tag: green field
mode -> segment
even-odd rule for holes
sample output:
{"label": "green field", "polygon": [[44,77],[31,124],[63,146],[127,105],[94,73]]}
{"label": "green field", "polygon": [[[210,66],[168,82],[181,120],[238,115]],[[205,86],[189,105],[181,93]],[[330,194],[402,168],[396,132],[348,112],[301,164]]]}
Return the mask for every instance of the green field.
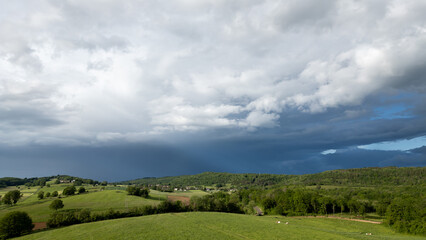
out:
{"label": "green field", "polygon": [[187,197],[200,196],[208,195],[209,193],[199,190],[178,191],[174,192],[163,192],[154,190],[150,190],[150,191],[149,195],[153,198],[156,198],[166,200],[167,198],[167,196],[182,196]]}
{"label": "green field", "polygon": [[[104,221],[77,225],[36,233],[18,239],[41,239],[45,240],[54,239],[134,239],[255,239],[381,239],[385,240],[399,239],[426,239],[422,237],[394,233],[391,229],[381,225],[343,220],[322,218],[290,218],[274,216],[267,216],[259,217],[247,215],[206,212],[192,212],[188,213],[164,214]],[[367,236],[366,233],[373,233]],[[278,225],[277,221],[282,221]],[[289,222],[288,226],[285,222]]]}
{"label": "green field", "polygon": [[[145,205],[155,205],[161,202],[159,200],[142,198],[140,197],[127,195],[127,192],[123,190],[105,190],[101,191],[97,188],[86,187],[89,189],[89,193],[86,193],[68,197],[61,198],[65,206],[63,210],[72,209],[89,209],[95,212],[100,212],[105,211],[111,208],[115,210],[124,211],[130,208]],[[50,202],[57,198],[51,198],[39,200],[36,193],[19,202],[16,206],[11,207],[4,205],[0,205],[0,217],[10,211],[24,211],[28,213],[33,220],[33,222],[43,222],[48,220],[49,216],[54,210],[49,209]],[[53,185],[49,188],[45,187],[33,192],[37,193],[38,191],[51,192],[56,191],[61,192],[67,185]]]}

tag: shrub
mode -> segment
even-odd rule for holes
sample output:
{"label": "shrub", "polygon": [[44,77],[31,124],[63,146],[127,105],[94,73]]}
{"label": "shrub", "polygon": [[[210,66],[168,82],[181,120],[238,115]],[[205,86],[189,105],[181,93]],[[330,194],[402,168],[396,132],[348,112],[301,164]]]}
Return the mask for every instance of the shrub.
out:
{"label": "shrub", "polygon": [[92,220],[91,215],[91,211],[87,209],[84,209],[79,212],[78,212],[76,217],[79,222],[84,223],[91,222]]}
{"label": "shrub", "polygon": [[58,192],[57,191],[53,191],[51,195],[53,197],[57,197],[58,196]]}
{"label": "shrub", "polygon": [[75,212],[68,211],[70,212],[55,212],[51,214],[51,216],[47,222],[47,227],[52,228],[54,227],[67,226],[75,224],[80,223],[74,213]]}
{"label": "shrub", "polygon": [[50,192],[46,192],[45,194],[45,198],[47,198],[51,196],[51,193]]}
{"label": "shrub", "polygon": [[44,192],[42,191],[41,190],[38,194],[38,199],[40,199],[40,200],[44,198]]}
{"label": "shrub", "polygon": [[28,215],[26,212],[14,211],[6,214],[0,221],[0,238],[4,238],[4,239],[21,236],[21,235],[26,234],[31,232],[34,225],[32,224],[32,220]]}
{"label": "shrub", "polygon": [[86,189],[84,187],[80,187],[78,190],[78,192],[79,194],[87,192],[86,191]]}
{"label": "shrub", "polygon": [[142,188],[135,186],[128,186],[126,190],[127,190],[128,194],[131,195],[140,196],[146,198],[149,196],[149,189],[147,188]]}
{"label": "shrub", "polygon": [[67,196],[74,195],[76,191],[76,188],[73,186],[68,186],[70,187],[66,187],[63,191],[63,195]]}
{"label": "shrub", "polygon": [[57,210],[63,208],[64,206],[63,201],[59,199],[55,199],[57,200],[52,201],[50,205],[49,204],[49,208],[54,209],[52,210]]}

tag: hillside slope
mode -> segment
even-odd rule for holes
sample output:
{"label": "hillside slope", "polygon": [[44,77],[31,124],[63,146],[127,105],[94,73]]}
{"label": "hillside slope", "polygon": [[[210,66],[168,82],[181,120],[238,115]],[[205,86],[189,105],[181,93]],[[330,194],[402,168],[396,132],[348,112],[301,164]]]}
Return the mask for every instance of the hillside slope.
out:
{"label": "hillside slope", "polygon": [[373,168],[345,169],[327,171],[315,174],[295,175],[261,174],[246,173],[246,174],[221,173],[209,172],[193,175],[189,175],[155,178],[145,178],[121,182],[123,184],[136,184],[153,185],[158,184],[162,185],[183,186],[209,186],[218,184],[223,185],[229,184],[235,186],[267,186],[279,184],[290,185],[333,185],[356,186],[398,185],[409,185],[424,184],[426,173],[426,167],[405,167],[401,168],[395,167],[389,167],[379,168],[375,167]]}
{"label": "hillside slope", "polygon": [[[56,239],[101,239],[105,240],[112,239],[201,239],[285,239],[384,239],[390,240],[395,239],[423,239],[425,238],[393,233],[390,229],[382,225],[347,221],[343,220],[320,218],[296,218],[274,217],[259,217],[246,215],[203,212],[193,212],[189,213],[164,214],[113,220],[83,224],[33,234],[19,238],[23,240],[32,240],[41,239],[45,240]],[[365,235],[369,232],[373,235]]]}

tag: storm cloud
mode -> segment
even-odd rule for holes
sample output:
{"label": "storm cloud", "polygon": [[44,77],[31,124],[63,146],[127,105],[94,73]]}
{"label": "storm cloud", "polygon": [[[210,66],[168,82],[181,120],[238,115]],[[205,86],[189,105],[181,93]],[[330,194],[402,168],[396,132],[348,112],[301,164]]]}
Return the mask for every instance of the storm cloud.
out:
{"label": "storm cloud", "polygon": [[[1,175],[18,175],[22,176],[61,173],[71,168],[76,169],[82,164],[81,160],[96,155],[93,161],[104,166],[98,178],[125,179],[126,175],[113,172],[121,161],[131,163],[127,169],[145,168],[131,177],[196,173],[203,171],[305,173],[337,168],[372,166],[425,166],[426,162],[424,151],[416,152],[365,150],[357,146],[426,136],[426,3],[419,1],[315,1],[311,0],[285,1],[254,0],[244,1],[131,1],[18,1],[5,2],[0,11],[0,114]],[[7,161],[12,158],[22,162],[20,173]],[[56,166],[48,169],[27,167],[25,163]],[[107,153],[112,149],[119,149],[116,157]],[[320,153],[335,148],[335,153],[325,155]],[[363,164],[354,164],[354,158],[363,160]],[[96,171],[83,173],[88,177]]]}

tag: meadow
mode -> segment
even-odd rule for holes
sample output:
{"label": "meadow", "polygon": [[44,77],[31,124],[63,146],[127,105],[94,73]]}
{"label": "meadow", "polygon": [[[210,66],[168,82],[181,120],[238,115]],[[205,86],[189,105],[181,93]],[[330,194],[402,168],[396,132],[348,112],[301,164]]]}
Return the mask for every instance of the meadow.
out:
{"label": "meadow", "polygon": [[[61,198],[65,206],[62,210],[83,209],[89,209],[93,212],[102,212],[111,209],[122,211],[124,211],[133,207],[139,207],[143,205],[157,205],[162,201],[155,199],[147,199],[135,196],[127,195],[126,191],[119,187],[108,187],[103,190],[100,187],[84,186],[89,192]],[[70,184],[56,184],[49,187],[39,188],[37,189],[33,187],[29,189],[26,187],[20,186],[19,190],[23,191],[26,189],[31,190],[32,195],[28,195],[23,199],[19,201],[15,206],[0,205],[0,218],[8,212],[13,211],[24,211],[28,213],[34,222],[43,222],[47,221],[50,215],[54,211],[49,208],[50,203],[57,198],[47,198],[40,200],[36,197],[39,191],[48,192],[58,191],[60,194],[64,188]],[[7,190],[14,190],[18,187],[8,187]],[[1,191],[5,191],[3,188]]]}
{"label": "meadow", "polygon": [[98,222],[75,225],[58,229],[44,231],[18,238],[23,240],[78,239],[172,239],[270,239],[380,239],[386,240],[425,239],[424,237],[394,233],[390,228],[383,225],[325,218],[314,218],[270,216],[258,216],[224,213],[202,212],[190,212],[188,213],[172,213],[130,218],[110,220]]}

